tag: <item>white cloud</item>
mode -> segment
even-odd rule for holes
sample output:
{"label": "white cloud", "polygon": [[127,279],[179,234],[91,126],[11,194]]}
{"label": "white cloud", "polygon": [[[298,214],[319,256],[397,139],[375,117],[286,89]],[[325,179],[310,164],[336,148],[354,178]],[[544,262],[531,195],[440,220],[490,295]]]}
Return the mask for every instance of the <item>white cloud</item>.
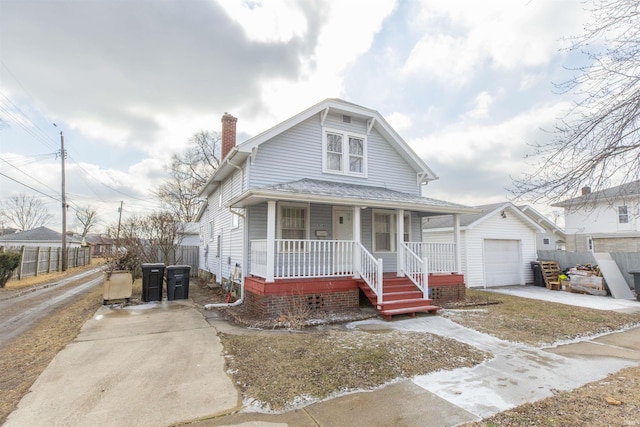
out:
{"label": "white cloud", "polygon": [[536,142],[549,137],[540,130],[544,128],[551,128],[556,119],[570,106],[564,102],[559,102],[554,104],[542,105],[515,116],[508,120],[494,124],[484,125],[477,125],[470,121],[463,121],[448,126],[440,132],[408,141],[413,149],[429,163],[429,158],[436,158],[440,164],[454,164],[462,162],[474,162],[474,168],[499,169],[504,172],[518,174],[522,172],[526,166],[523,156],[528,150],[527,144]]}
{"label": "white cloud", "polygon": [[247,36],[250,40],[267,43],[288,41],[295,37],[303,36],[307,30],[307,20],[298,2],[283,0],[252,1],[240,0],[222,0],[217,2],[237,24],[241,26]]}
{"label": "white cloud", "polygon": [[397,132],[401,132],[405,130],[410,128],[413,124],[410,116],[398,112],[394,112],[386,116],[385,118],[389,123]]}
{"label": "white cloud", "polygon": [[495,97],[492,97],[488,92],[484,91],[477,95],[474,101],[472,110],[465,113],[463,117],[473,120],[479,119],[483,119],[489,117],[490,108],[495,101]]}
{"label": "white cloud", "polygon": [[[417,3],[415,19],[411,23],[413,29],[423,35],[413,48],[402,69],[404,76],[427,75],[449,84],[460,85],[472,79],[477,68],[485,63],[498,70],[511,70],[546,65],[552,56],[557,54],[560,37],[579,32],[583,16],[580,2],[571,2],[498,0],[478,2],[454,0],[446,2],[434,1]],[[571,9],[573,13],[567,13],[567,8]]]}

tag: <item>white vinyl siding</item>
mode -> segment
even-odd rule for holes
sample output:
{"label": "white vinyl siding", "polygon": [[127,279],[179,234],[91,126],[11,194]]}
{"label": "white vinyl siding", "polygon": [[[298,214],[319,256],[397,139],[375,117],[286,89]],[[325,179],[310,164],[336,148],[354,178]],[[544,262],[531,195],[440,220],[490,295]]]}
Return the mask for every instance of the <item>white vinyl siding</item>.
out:
{"label": "white vinyl siding", "polygon": [[[323,172],[323,131],[319,117],[314,116],[289,129],[270,140],[260,145],[247,177],[247,188],[256,188],[294,181],[306,178],[351,184],[376,186],[421,196],[421,189],[417,182],[416,173],[374,127],[368,135],[365,121],[354,117],[351,124],[341,123],[341,117],[330,113],[325,120],[325,129],[331,128],[352,136],[366,135],[364,167],[364,171],[375,171],[365,176]],[[357,156],[351,153],[355,165]]]}

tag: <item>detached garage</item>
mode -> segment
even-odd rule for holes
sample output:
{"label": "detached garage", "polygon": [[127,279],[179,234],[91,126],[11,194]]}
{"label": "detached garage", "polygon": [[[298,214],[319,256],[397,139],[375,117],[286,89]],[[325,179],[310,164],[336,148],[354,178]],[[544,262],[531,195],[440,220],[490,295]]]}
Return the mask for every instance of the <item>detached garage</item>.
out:
{"label": "detached garage", "polygon": [[[468,287],[485,287],[515,285],[522,285],[533,282],[530,262],[536,260],[536,234],[545,231],[516,206],[510,203],[489,204],[475,207],[482,211],[481,213],[460,215],[460,235],[462,270]],[[449,217],[434,217],[426,218],[423,223],[423,242],[453,243],[453,218]]]}

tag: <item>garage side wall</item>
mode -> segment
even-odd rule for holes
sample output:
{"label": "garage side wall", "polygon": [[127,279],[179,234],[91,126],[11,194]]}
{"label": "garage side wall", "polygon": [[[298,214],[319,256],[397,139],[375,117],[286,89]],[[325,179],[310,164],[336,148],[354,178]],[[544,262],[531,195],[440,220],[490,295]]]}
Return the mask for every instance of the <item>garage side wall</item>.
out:
{"label": "garage side wall", "polygon": [[503,240],[515,240],[520,241],[520,255],[522,284],[534,282],[530,262],[537,259],[536,246],[536,232],[512,213],[507,211],[507,218],[503,218],[499,215],[494,215],[467,231],[466,235],[469,271],[465,274],[467,278],[467,286],[474,287],[485,286],[484,257],[484,241],[488,239]]}

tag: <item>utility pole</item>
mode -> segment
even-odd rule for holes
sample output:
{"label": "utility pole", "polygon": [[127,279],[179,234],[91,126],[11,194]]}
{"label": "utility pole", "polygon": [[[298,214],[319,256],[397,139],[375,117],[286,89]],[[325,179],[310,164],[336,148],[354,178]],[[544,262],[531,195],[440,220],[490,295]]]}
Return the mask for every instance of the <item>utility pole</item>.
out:
{"label": "utility pole", "polygon": [[67,209],[66,196],[65,173],[65,162],[66,152],[64,146],[64,138],[63,133],[64,132],[60,131],[61,145],[61,151],[60,155],[61,159],[61,170],[62,174],[61,181],[62,207],[62,238],[61,245],[62,243],[61,257],[62,255],[61,269],[63,272],[67,270],[67,261],[66,238],[66,219]]}
{"label": "utility pole", "polygon": [[123,208],[123,202],[122,200],[120,206],[118,210],[119,214],[119,218],[117,230],[116,241],[116,245],[119,246],[119,238],[121,225],[121,221]]}

